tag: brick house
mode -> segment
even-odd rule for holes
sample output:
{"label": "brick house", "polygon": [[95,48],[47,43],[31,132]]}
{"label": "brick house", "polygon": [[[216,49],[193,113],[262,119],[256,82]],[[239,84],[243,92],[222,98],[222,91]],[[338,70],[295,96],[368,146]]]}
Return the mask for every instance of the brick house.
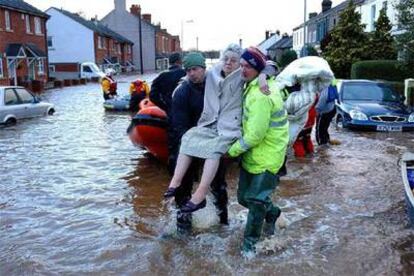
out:
{"label": "brick house", "polygon": [[0,0],[0,85],[21,85],[28,86],[35,80],[45,84],[48,78],[47,67],[48,69],[46,22],[50,16],[31,5],[20,0]]}
{"label": "brick house", "polygon": [[143,71],[152,71],[156,69],[164,69],[166,58],[172,52],[177,51],[181,51],[180,46],[180,42],[178,36],[171,35],[164,29],[151,23],[151,14],[141,14],[141,7],[138,5],[132,5],[128,12],[126,9],[126,0],[114,0],[115,8],[100,21],[116,31],[134,42],[134,62],[138,69],[141,62],[140,53],[140,38],[139,25],[141,25],[142,41],[142,55]]}
{"label": "brick house", "polygon": [[[167,69],[169,65],[168,60],[169,55],[174,52],[181,52],[179,36],[169,34],[165,28],[161,28],[161,24],[157,24],[159,25],[155,25],[155,35],[156,37],[155,42],[156,64],[156,70],[162,70]],[[151,14],[143,14],[142,19],[152,25],[151,18]]]}
{"label": "brick house", "polygon": [[112,68],[118,69],[123,65],[132,62],[133,58],[133,42],[129,40],[97,21],[96,19],[88,20],[74,13],[61,9],[51,7],[46,12],[50,17],[47,23],[48,33],[48,46],[50,67],[50,75],[60,78],[69,78],[69,72],[77,71],[79,64],[86,62],[95,62],[101,69]]}

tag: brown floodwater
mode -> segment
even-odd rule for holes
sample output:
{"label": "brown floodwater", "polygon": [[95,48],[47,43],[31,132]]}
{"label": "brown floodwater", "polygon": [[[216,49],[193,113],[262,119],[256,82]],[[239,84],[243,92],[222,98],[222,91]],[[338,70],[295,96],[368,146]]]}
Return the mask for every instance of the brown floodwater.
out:
{"label": "brown floodwater", "polygon": [[[0,130],[0,275],[57,275],[61,274],[122,275],[178,275],[182,274],[217,275],[261,274],[268,275],[414,275],[414,230],[409,223],[405,210],[404,193],[398,161],[402,153],[408,150],[414,151],[414,133],[368,133],[331,129],[332,137],[340,140],[342,145],[323,148],[317,147],[314,156],[298,160],[291,158],[288,163],[288,175],[282,178],[273,198],[283,211],[285,225],[279,226],[276,236],[258,243],[258,256],[249,262],[241,257],[240,248],[247,211],[236,202],[238,167],[233,163],[228,172],[230,226],[220,226],[210,202],[207,207],[194,214],[194,233],[187,238],[174,236],[175,207],[162,201],[162,194],[167,187],[169,178],[166,168],[132,145],[126,134],[130,118],[129,113],[112,113],[103,111],[101,91],[97,83],[57,90],[49,90],[42,97],[55,104],[57,112],[54,116],[31,119]],[[121,93],[126,93],[131,76],[118,85]]]}

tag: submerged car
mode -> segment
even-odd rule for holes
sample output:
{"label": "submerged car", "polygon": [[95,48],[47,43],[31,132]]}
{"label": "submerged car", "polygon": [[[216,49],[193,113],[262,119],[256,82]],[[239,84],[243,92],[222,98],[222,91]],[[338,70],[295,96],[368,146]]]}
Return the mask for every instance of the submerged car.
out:
{"label": "submerged car", "polygon": [[386,83],[366,80],[343,80],[338,83],[339,100],[337,100],[336,107],[337,108],[336,123],[338,127],[368,130],[375,131],[405,131],[414,130],[414,114],[412,109],[404,105],[404,97],[395,91]]}
{"label": "submerged car", "polygon": [[18,120],[22,119],[29,118],[46,115],[52,115],[55,111],[54,105],[49,103],[43,102],[36,96],[31,93],[23,87],[13,86],[0,86],[0,124],[7,124],[5,125],[15,124]]}

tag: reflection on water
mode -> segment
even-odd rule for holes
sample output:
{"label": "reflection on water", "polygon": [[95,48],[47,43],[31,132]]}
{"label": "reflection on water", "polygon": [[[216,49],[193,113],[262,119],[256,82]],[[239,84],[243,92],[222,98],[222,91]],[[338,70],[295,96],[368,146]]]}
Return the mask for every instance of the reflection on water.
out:
{"label": "reflection on water", "polygon": [[[166,168],[155,160],[147,157],[144,151],[133,147],[125,133],[130,117],[129,113],[112,113],[103,111],[101,93],[97,83],[47,92],[43,97],[56,105],[56,115],[22,122],[12,127],[0,129],[0,275],[43,274],[203,274],[236,275],[241,274],[316,275],[390,275],[397,274],[410,275],[414,273],[414,232],[407,220],[398,160],[402,152],[413,149],[414,135],[410,133],[364,133],[332,130],[332,136],[342,141],[342,145],[318,149],[314,156],[288,162],[288,175],[282,179],[273,199],[282,207],[286,227],[280,228],[273,238],[264,240],[258,244],[259,257],[251,261],[245,261],[241,258],[239,250],[243,234],[247,210],[237,204],[236,195],[238,168],[234,163],[229,170],[228,179],[230,199],[229,211],[230,226],[220,226],[210,199],[208,206],[194,215],[194,233],[188,237],[167,236],[175,230],[175,207],[162,201],[162,194],[168,184],[169,178]],[[128,82],[119,84],[121,94],[127,92]]]}

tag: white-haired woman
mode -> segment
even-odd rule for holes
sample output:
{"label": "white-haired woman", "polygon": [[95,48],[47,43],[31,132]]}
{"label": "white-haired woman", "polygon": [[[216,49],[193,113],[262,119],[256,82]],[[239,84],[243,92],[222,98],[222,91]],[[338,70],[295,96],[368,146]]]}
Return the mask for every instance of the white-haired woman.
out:
{"label": "white-haired woman", "polygon": [[[228,150],[230,146],[235,140],[241,136],[242,94],[244,82],[241,77],[240,64],[240,58],[242,54],[242,50],[240,46],[236,44],[230,44],[222,53],[220,62],[206,73],[206,81],[204,101],[204,108],[197,126],[188,130],[182,138],[180,150],[174,174],[168,189],[164,195],[167,198],[174,196],[176,190],[180,185],[185,173],[191,164],[193,157],[205,159],[203,170],[199,186],[191,198],[181,209],[184,212],[193,212],[206,206],[205,198],[208,192],[209,187],[215,176],[220,163],[220,159]],[[263,93],[267,92],[266,76],[265,72],[269,75],[274,75],[276,71],[273,65],[268,65],[261,74],[259,78]]]}

